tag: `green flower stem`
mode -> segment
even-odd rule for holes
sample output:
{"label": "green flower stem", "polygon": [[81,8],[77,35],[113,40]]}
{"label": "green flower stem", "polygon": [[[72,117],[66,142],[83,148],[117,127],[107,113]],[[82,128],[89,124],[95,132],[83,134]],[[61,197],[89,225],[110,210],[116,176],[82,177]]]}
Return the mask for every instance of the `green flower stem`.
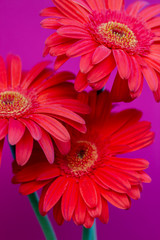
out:
{"label": "green flower stem", "polygon": [[[55,240],[57,239],[52,226],[50,222],[48,217],[46,216],[41,216],[39,212],[38,205],[39,199],[37,193],[36,192],[29,195],[28,196],[30,203],[33,209],[39,223],[44,234],[46,240]],[[10,145],[10,148],[12,152],[13,157],[15,160],[15,147]]]}
{"label": "green flower stem", "polygon": [[96,227],[96,221],[95,221],[92,227],[88,229],[88,228],[83,227],[83,235],[82,240],[97,240]]}
{"label": "green flower stem", "polygon": [[43,232],[45,236],[46,240],[56,240],[56,236],[54,232],[51,224],[47,216],[44,217],[40,215],[39,211],[38,206],[39,199],[37,193],[36,192],[29,195],[28,196],[30,203],[31,204],[35,214],[38,220]]}

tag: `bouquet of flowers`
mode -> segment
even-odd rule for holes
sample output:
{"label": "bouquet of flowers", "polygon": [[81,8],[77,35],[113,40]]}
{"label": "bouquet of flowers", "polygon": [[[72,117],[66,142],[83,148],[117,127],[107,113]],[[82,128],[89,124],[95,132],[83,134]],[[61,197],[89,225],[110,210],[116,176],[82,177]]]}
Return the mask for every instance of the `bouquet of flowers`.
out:
{"label": "bouquet of flowers", "polygon": [[[41,10],[40,14],[43,18],[40,25],[44,28],[49,28],[51,33],[45,41],[43,55],[46,59],[50,55],[50,60],[44,60],[36,64],[29,70],[24,70],[21,58],[13,53],[7,55],[6,60],[0,56],[0,162],[6,138],[14,159],[12,166],[13,177],[12,184],[19,184],[19,192],[23,195],[27,195],[46,239],[51,240],[58,239],[47,215],[52,209],[54,219],[58,225],[62,225],[64,221],[73,221],[75,225],[83,225],[82,240],[97,240],[96,225],[96,218],[106,225],[109,219],[109,204],[121,209],[129,209],[131,205],[131,199],[139,199],[144,183],[151,183],[151,178],[145,171],[149,164],[148,160],[141,157],[137,151],[152,144],[154,140],[154,134],[151,130],[151,122],[142,119],[142,112],[134,108],[126,108],[145,91],[143,87],[145,80],[153,95],[155,104],[160,101],[160,4],[151,5],[143,1],[137,1],[126,6],[124,0],[52,0],[51,6]],[[69,70],[61,70],[63,64],[72,59],[72,67],[77,64],[78,71],[73,73]],[[125,108],[119,110],[118,105],[123,105],[125,101]],[[79,63],[74,59],[78,57]]]}

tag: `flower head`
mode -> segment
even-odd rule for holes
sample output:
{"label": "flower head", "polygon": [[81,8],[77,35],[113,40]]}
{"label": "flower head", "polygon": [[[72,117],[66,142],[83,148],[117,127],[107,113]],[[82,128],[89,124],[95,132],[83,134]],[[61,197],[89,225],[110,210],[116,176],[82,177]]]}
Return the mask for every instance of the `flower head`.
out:
{"label": "flower head", "polygon": [[84,113],[88,113],[88,107],[76,100],[76,94],[73,87],[73,84],[66,81],[73,79],[74,75],[69,72],[63,72],[55,74],[52,70],[45,68],[51,62],[42,62],[36,65],[28,72],[22,72],[21,67],[21,59],[17,56],[9,55],[7,59],[7,70],[3,60],[0,56],[0,160],[2,152],[4,139],[8,133],[8,140],[11,145],[16,145],[16,156],[17,162],[21,165],[25,164],[28,160],[31,154],[33,146],[33,140],[38,141],[46,156],[51,164],[54,160],[54,149],[51,137],[53,138],[60,149],[66,153],[70,147],[70,136],[68,131],[64,125],[60,122],[62,121],[72,126],[82,132],[86,131],[84,120],[74,112]]}
{"label": "flower head", "polygon": [[64,220],[69,221],[72,219],[78,225],[82,224],[89,229],[92,225],[96,216],[104,223],[107,223],[109,218],[108,207],[108,202],[121,209],[128,209],[131,205],[131,198],[136,199],[140,198],[140,194],[143,182],[150,182],[150,177],[144,171],[148,166],[149,163],[144,159],[136,158],[128,158],[118,154],[132,152],[152,144],[154,134],[150,130],[150,123],[146,121],[139,121],[142,113],[134,109],[130,109],[119,112],[111,112],[111,105],[108,93],[105,91],[96,97],[96,92],[93,92],[80,95],[81,100],[89,103],[92,109],[91,114],[86,117],[87,130],[87,134],[82,134],[72,129],[71,136],[71,149],[68,154],[63,155],[56,151],[55,162],[51,165],[47,163],[38,150],[33,151],[33,160],[22,168],[18,169],[14,166],[15,175],[13,178],[13,183],[20,183],[20,192],[25,195],[30,194],[43,187],[40,199],[39,206],[40,214],[45,215],[52,207],[54,216],[58,224],[62,224]]}
{"label": "flower head", "polygon": [[117,65],[118,73],[112,92],[113,101],[119,101],[123,100],[128,101],[140,95],[143,84],[143,77],[145,78],[150,88],[154,92],[155,100],[160,101],[160,80],[159,73],[160,69],[159,64],[159,17],[156,16],[160,13],[160,4],[145,7],[148,2],[138,1],[129,5],[127,9],[124,9],[124,0],[94,0],[90,1],[80,0],[53,0],[55,7],[45,8],[40,15],[50,17],[42,21],[42,26],[46,28],[57,29],[46,41],[44,54],[48,53],[53,56],[57,56],[55,63],[55,69],[60,66],[71,57],[81,56],[80,65],[80,69],[75,82],[75,87],[77,91],[81,91],[89,85],[97,90],[103,88],[108,80],[111,73]]}

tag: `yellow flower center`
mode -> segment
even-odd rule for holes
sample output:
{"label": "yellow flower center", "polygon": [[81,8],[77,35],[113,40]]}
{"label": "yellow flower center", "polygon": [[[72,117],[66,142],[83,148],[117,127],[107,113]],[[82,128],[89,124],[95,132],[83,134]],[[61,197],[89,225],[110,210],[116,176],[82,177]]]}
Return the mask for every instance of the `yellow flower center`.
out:
{"label": "yellow flower center", "polygon": [[18,117],[22,115],[29,109],[31,104],[29,100],[23,95],[20,93],[16,91],[5,91],[0,93],[0,117],[6,118],[13,117]]}
{"label": "yellow flower center", "polygon": [[96,148],[95,144],[92,143],[88,141],[77,141],[75,145],[71,150],[70,152],[66,157],[67,161],[67,165],[71,172],[75,174],[76,175],[80,175],[85,172],[86,172],[93,166],[95,162],[98,158],[97,148]]}
{"label": "yellow flower center", "polygon": [[122,48],[135,48],[138,41],[137,41],[136,37],[133,32],[127,25],[118,22],[108,21],[110,22],[100,24],[98,28],[99,33],[100,33],[105,41],[107,41],[109,47]]}

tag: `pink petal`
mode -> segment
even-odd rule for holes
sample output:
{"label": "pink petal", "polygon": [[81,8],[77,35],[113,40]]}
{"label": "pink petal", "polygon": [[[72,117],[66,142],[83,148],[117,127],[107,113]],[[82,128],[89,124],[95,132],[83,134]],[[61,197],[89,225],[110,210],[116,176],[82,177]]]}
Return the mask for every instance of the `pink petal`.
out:
{"label": "pink petal", "polygon": [[43,181],[37,182],[39,181],[32,181],[34,182],[23,183],[20,185],[19,192],[24,195],[28,195],[33,193],[40,189],[48,183],[50,181]]}
{"label": "pink petal", "polygon": [[80,192],[82,196],[83,200],[84,200],[88,207],[92,208],[96,207],[96,206],[98,202],[97,192],[95,186],[93,182],[89,177],[85,176],[84,176],[80,179],[79,184],[79,186]]}
{"label": "pink petal", "polygon": [[94,83],[101,80],[102,79],[111,73],[115,67],[116,66],[115,63],[114,59],[112,55],[108,55],[110,56],[108,57],[104,60],[98,64],[93,68],[92,69],[89,73],[88,72],[87,78],[90,83]]}
{"label": "pink petal", "polygon": [[76,75],[78,76],[76,77],[74,86],[76,90],[76,91],[80,92],[84,90],[88,85],[88,82],[86,74],[84,74],[80,72]]}
{"label": "pink petal", "polygon": [[68,181],[66,177],[59,177],[54,181],[53,181],[48,188],[48,190],[46,192],[44,199],[43,206],[43,210],[44,212],[48,212],[59,200],[63,194],[68,184]]}
{"label": "pink petal", "polygon": [[72,111],[66,108],[59,106],[54,105],[50,105],[44,104],[46,105],[40,106],[38,107],[36,111],[38,113],[42,113],[47,114],[45,113],[52,115],[53,113],[54,117],[58,116],[66,118],[79,123],[81,124],[85,124],[85,123],[84,119]]}
{"label": "pink petal", "polygon": [[11,84],[13,88],[18,87],[20,85],[21,77],[22,66],[21,65],[21,61],[20,57],[12,55],[9,55],[8,58],[10,58],[11,75]]}
{"label": "pink petal", "polygon": [[130,75],[131,71],[130,57],[122,50],[113,50],[114,57],[116,62],[119,74],[120,75],[122,79],[128,79]]}
{"label": "pink petal", "polygon": [[53,210],[53,215],[58,225],[62,225],[64,221],[64,219],[62,215],[61,206],[61,201],[58,201],[54,207]]}
{"label": "pink petal", "polygon": [[143,75],[147,82],[149,86],[152,91],[156,91],[158,87],[158,80],[155,70],[148,66],[146,67],[142,67],[142,71]]}
{"label": "pink petal", "polygon": [[92,58],[92,62],[93,64],[97,64],[106,58],[111,54],[111,50],[108,48],[102,45],[101,45],[97,47],[93,54]]}
{"label": "pink petal", "polygon": [[107,201],[103,198],[101,198],[102,204],[102,208],[101,215],[99,217],[100,221],[105,224],[107,224],[109,220],[109,212],[108,205]]}
{"label": "pink petal", "polygon": [[131,74],[128,80],[128,84],[130,91],[136,92],[139,88],[142,80],[142,76],[141,69],[139,65],[134,57],[130,57],[132,66]]}
{"label": "pink petal", "polygon": [[7,74],[5,66],[5,63],[2,57],[0,55],[0,89],[6,89],[7,87]]}
{"label": "pink petal", "polygon": [[26,126],[30,133],[33,138],[38,141],[42,136],[41,128],[33,121],[29,119],[22,119],[24,118],[18,120],[21,122]]}
{"label": "pink petal", "polygon": [[142,19],[146,21],[152,18],[153,17],[154,17],[160,13],[160,4],[155,4],[151,6],[149,6],[143,10],[139,13],[139,17],[144,18]]}
{"label": "pink petal", "polygon": [[24,124],[23,124],[18,120],[16,120],[12,118],[9,119],[8,132],[8,140],[11,145],[14,145],[18,143],[24,134],[25,130],[25,128]]}
{"label": "pink petal", "polygon": [[64,193],[62,197],[62,201],[61,205],[62,213],[63,216],[66,221],[70,221],[71,219],[76,206],[78,198],[78,185],[75,180],[70,180]]}
{"label": "pink petal", "polygon": [[22,166],[28,161],[31,155],[33,147],[33,139],[28,131],[25,131],[25,132],[23,136],[20,141],[16,144],[16,160],[19,165]]}
{"label": "pink petal", "polygon": [[62,56],[58,56],[55,61],[54,64],[54,70],[56,70],[62,66],[62,65],[70,58],[65,55],[60,55]]}
{"label": "pink petal", "polygon": [[5,139],[5,137],[8,133],[8,119],[0,119],[0,139],[1,141],[4,137]]}
{"label": "pink petal", "polygon": [[85,218],[85,220],[83,226],[86,228],[91,228],[94,222],[94,218],[91,217],[87,211]]}
{"label": "pink petal", "polygon": [[47,159],[49,163],[53,163],[54,161],[54,149],[52,141],[49,135],[46,131],[42,130],[42,136],[40,140],[38,141]]}
{"label": "pink petal", "polygon": [[93,51],[97,46],[97,44],[93,41],[89,39],[87,41],[87,39],[85,40],[81,40],[72,45],[68,50],[67,49],[66,55],[70,57],[76,57],[81,56],[88,53]]}
{"label": "pink petal", "polygon": [[144,1],[137,1],[129,5],[127,9],[126,10],[127,14],[132,15],[134,17],[136,17],[139,11],[144,7],[148,5],[148,2]]}
{"label": "pink petal", "polygon": [[41,16],[50,17],[56,17],[54,18],[60,17],[64,17],[64,15],[55,7],[49,7],[47,8],[46,8],[42,10],[41,10],[40,14]]}
{"label": "pink petal", "polygon": [[61,175],[61,169],[56,166],[52,164],[53,165],[48,166],[48,168],[47,170],[46,168],[44,172],[42,168],[41,174],[40,172],[36,178],[36,180],[40,181],[49,180],[55,180],[53,179]]}
{"label": "pink petal", "polygon": [[157,17],[153,18],[147,22],[147,26],[150,28],[152,28],[160,26],[160,17]]}
{"label": "pink petal", "polygon": [[111,92],[111,98],[113,102],[119,102],[123,101],[125,102],[129,102],[135,99],[130,96],[130,91],[128,86],[128,82],[127,79],[123,79],[118,75],[120,74],[117,74],[112,87]]}
{"label": "pink petal", "polygon": [[91,52],[86,54],[82,56],[81,55],[80,64],[80,71],[85,74],[89,72],[93,67],[93,64],[91,63],[93,52]]}
{"label": "pink petal", "polygon": [[49,133],[54,137],[58,139],[63,142],[68,142],[70,140],[70,136],[67,130],[62,124],[52,117],[42,114],[34,114],[33,118],[32,115],[30,118],[37,123]]}
{"label": "pink petal", "polygon": [[53,29],[57,29],[61,26],[57,20],[58,19],[52,18],[45,18],[47,19],[43,19],[40,24],[42,24],[40,25],[44,28]]}
{"label": "pink petal", "polygon": [[108,0],[108,8],[112,10],[121,10],[124,4],[124,0]]}
{"label": "pink petal", "polygon": [[86,214],[86,206],[83,200],[83,197],[82,199],[80,192],[79,194],[76,207],[74,212],[73,219],[76,223],[76,224],[81,225],[84,223]]}
{"label": "pink petal", "polygon": [[129,209],[131,205],[131,204],[130,200],[126,194],[122,194],[111,191],[104,190],[103,192],[101,191],[102,196],[113,205],[117,207],[117,208],[124,209]]}
{"label": "pink petal", "polygon": [[54,138],[55,143],[61,153],[62,154],[64,155],[68,154],[71,148],[71,144],[69,140],[69,142],[62,142],[57,139]]}
{"label": "pink petal", "polygon": [[36,65],[31,69],[23,80],[22,84],[21,85],[22,88],[28,88],[29,86],[36,77],[44,70],[46,66],[50,64],[50,61],[47,61],[39,63]]}

